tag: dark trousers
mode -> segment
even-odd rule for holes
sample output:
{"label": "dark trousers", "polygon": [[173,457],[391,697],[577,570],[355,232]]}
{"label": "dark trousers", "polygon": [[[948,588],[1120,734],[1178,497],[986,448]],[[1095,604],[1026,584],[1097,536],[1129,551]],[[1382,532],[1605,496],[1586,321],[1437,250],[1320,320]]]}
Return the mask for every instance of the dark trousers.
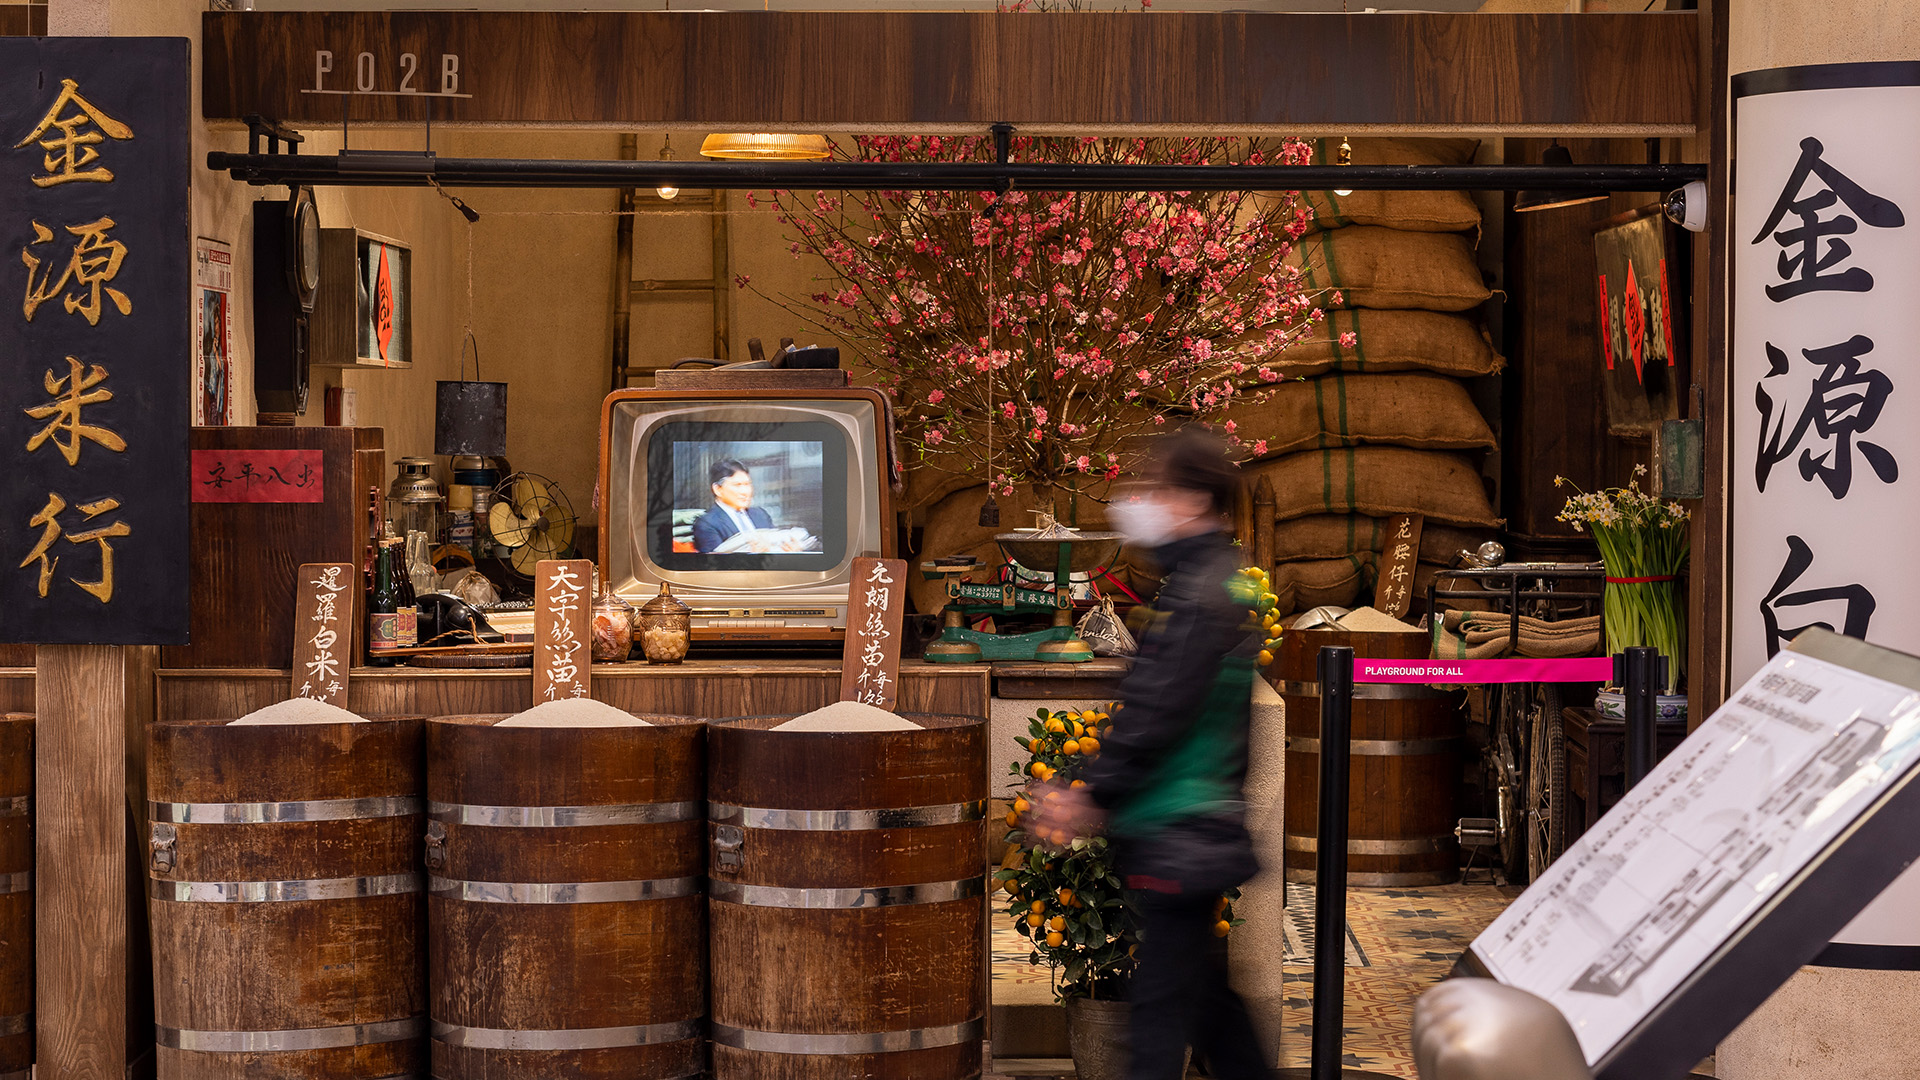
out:
{"label": "dark trousers", "polygon": [[1133,900],[1141,930],[1137,969],[1132,982],[1129,1039],[1131,1046],[1130,1080],[1178,1080],[1189,1045],[1207,1062],[1210,1074],[1220,1080],[1269,1080],[1274,1056],[1262,1050],[1242,999],[1229,987],[1226,941],[1213,935],[1215,896],[1172,895],[1142,891]]}

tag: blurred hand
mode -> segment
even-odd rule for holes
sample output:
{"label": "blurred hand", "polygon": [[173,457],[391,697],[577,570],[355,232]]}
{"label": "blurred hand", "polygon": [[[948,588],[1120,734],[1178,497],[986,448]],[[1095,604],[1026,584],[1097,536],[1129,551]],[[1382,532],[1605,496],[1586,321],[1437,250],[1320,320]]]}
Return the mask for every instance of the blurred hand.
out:
{"label": "blurred hand", "polygon": [[1028,788],[1028,831],[1037,841],[1059,847],[1068,846],[1074,838],[1096,835],[1104,826],[1105,812],[1095,805],[1084,789],[1073,789],[1049,782],[1030,784]]}

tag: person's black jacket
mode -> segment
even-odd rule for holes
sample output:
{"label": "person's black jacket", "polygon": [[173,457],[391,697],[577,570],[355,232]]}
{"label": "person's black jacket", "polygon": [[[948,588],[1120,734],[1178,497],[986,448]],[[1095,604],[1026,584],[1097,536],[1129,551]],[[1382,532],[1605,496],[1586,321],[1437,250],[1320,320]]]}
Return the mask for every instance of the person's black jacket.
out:
{"label": "person's black jacket", "polygon": [[[1195,721],[1228,654],[1257,650],[1258,641],[1247,631],[1248,609],[1234,601],[1226,588],[1229,577],[1238,571],[1241,555],[1225,533],[1217,531],[1173,541],[1154,552],[1163,569],[1163,584],[1131,670],[1121,684],[1119,696],[1125,707],[1114,719],[1112,732],[1084,773],[1094,803],[1110,811],[1125,803],[1150,776],[1160,754],[1177,743]],[[1242,721],[1235,727],[1239,741],[1231,780],[1236,793],[1243,786],[1246,770],[1246,703],[1241,703]]]}

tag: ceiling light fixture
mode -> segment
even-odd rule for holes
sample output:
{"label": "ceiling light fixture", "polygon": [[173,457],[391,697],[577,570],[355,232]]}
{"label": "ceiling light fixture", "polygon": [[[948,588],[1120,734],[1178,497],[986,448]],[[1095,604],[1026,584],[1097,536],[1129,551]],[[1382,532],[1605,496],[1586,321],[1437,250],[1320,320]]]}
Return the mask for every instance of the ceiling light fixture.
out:
{"label": "ceiling light fixture", "polygon": [[[1340,166],[1352,166],[1352,147],[1344,134],[1337,150],[1335,165]],[[1335,190],[1334,195],[1344,198],[1353,195],[1353,190]]]}
{"label": "ceiling light fixture", "polygon": [[[1516,194],[1514,207],[1515,212],[1527,212],[1564,207],[1603,200],[1608,197],[1607,192],[1593,187],[1583,186],[1569,189],[1523,189]],[[1541,162],[1543,166],[1571,168],[1574,164],[1569,150],[1561,146],[1555,138],[1543,153]]]}
{"label": "ceiling light fixture", "polygon": [[[679,193],[680,189],[670,184],[663,184],[656,189],[657,195],[664,200],[673,200]],[[658,154],[658,159],[662,161],[674,161],[674,155],[670,143],[670,134],[664,137],[663,144]]]}
{"label": "ceiling light fixture", "polygon": [[715,159],[769,161],[825,160],[831,153],[827,139],[820,135],[730,133],[707,135],[700,150],[702,156]]}

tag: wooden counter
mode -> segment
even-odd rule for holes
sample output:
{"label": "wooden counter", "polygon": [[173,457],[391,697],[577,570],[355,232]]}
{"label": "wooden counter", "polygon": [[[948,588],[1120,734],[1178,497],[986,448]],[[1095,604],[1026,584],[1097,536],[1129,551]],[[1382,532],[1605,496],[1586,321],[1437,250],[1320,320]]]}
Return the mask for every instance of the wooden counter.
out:
{"label": "wooden counter", "polygon": [[[631,712],[676,714],[707,718],[805,712],[834,702],[839,695],[840,663],[824,660],[692,660],[679,665],[597,664],[592,669],[593,697]],[[531,670],[431,670],[402,668],[355,668],[350,673],[349,708],[362,715],[422,714],[426,716],[521,711],[533,705]],[[162,720],[232,719],[289,697],[290,672],[272,669],[162,669],[157,672],[156,718]],[[987,665],[941,665],[902,661],[897,710],[987,717],[991,678]]]}

